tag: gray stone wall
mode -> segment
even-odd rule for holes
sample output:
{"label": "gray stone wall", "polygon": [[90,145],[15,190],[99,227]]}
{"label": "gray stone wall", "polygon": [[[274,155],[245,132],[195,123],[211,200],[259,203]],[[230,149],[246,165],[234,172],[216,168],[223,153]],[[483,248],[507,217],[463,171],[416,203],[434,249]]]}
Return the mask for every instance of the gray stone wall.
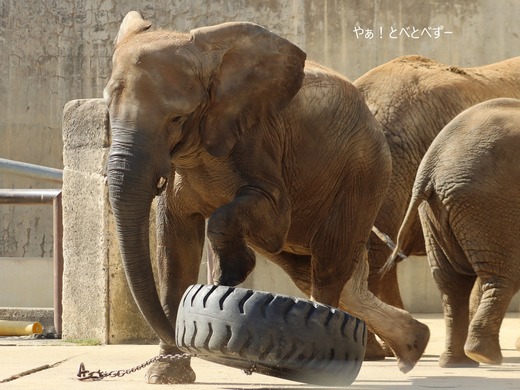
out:
{"label": "gray stone wall", "polygon": [[[520,36],[516,28],[520,15],[520,4],[513,0],[372,0],[115,0],[24,0],[0,0],[0,157],[58,168],[63,168],[61,129],[61,115],[65,103],[74,99],[100,97],[110,73],[112,42],[123,16],[130,10],[139,10],[158,28],[185,30],[226,21],[245,20],[262,24],[302,47],[311,59],[327,65],[353,79],[374,67],[400,55],[419,53],[453,65],[472,66],[493,62],[518,55]],[[45,257],[52,255],[51,210],[45,207],[0,206],[0,256]],[[0,188],[48,188],[49,184],[5,175],[0,177]],[[433,30],[444,26],[438,38],[428,36]]]}
{"label": "gray stone wall", "polygon": [[[211,0],[60,0],[0,0],[0,157],[63,169],[62,111],[66,103],[74,99],[101,97],[103,88],[110,75],[112,44],[123,16],[130,10],[138,10],[158,28],[185,30],[227,21],[246,20],[261,24],[296,43],[308,53],[308,58],[324,64],[353,79],[378,65],[401,55],[418,53],[452,65],[473,66],[494,62],[518,55],[520,36],[517,22],[520,18],[520,3],[514,0]],[[50,206],[0,206],[0,257],[48,257],[52,255],[52,216]],[[48,188],[50,184],[0,174],[0,188]],[[279,286],[292,286],[275,272],[271,284]],[[257,288],[267,288],[259,275],[249,281]],[[413,310],[426,306],[419,303]],[[424,296],[432,295],[425,289]]]}

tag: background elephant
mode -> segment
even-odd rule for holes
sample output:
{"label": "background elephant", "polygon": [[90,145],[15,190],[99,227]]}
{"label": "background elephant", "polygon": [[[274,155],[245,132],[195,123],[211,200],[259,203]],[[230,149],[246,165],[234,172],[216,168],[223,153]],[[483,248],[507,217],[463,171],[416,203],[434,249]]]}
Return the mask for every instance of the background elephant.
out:
{"label": "background elephant", "polygon": [[[484,100],[500,97],[513,97],[520,98],[520,57],[476,68],[462,68],[444,65],[429,59],[416,55],[401,57],[380,66],[368,72],[353,83],[365,98],[367,104],[382,126],[392,155],[392,177],[388,191],[376,219],[375,226],[395,240],[410,199],[411,190],[417,169],[424,154],[435,137],[448,122],[465,109]],[[369,285],[370,290],[385,302],[397,307],[403,307],[398,285],[396,269],[391,270],[383,276],[379,273],[390,253],[390,248],[374,235],[370,236],[369,262],[370,266]],[[408,255],[425,255],[424,242],[419,221],[417,219],[414,224],[410,224],[407,230],[402,232],[401,249]],[[366,359],[384,358],[385,352],[380,348],[373,335],[369,334],[367,345]]]}
{"label": "background elephant", "polygon": [[[151,25],[136,12],[131,12],[124,19],[116,39],[112,75],[104,91],[104,97],[109,107],[112,141],[108,164],[109,195],[116,222],[123,264],[130,288],[142,313],[161,339],[161,353],[176,353],[173,325],[181,295],[189,285],[196,282],[203,246],[207,219],[207,234],[216,256],[214,278],[218,284],[235,285],[243,281],[255,265],[254,248],[285,270],[300,289],[313,299],[332,306],[339,306],[362,319],[393,348],[402,372],[408,372],[421,356],[429,338],[429,329],[405,312],[380,302],[367,288],[368,264],[366,247],[372,225],[386,191],[391,169],[391,157],[383,133],[358,91],[343,77],[321,66],[305,61],[305,53],[286,40],[257,25],[249,23],[230,23],[193,30],[189,34],[165,31],[147,32]],[[157,383],[190,382],[196,378],[187,361],[157,363],[148,370],[148,381]],[[150,205],[155,195],[160,195],[157,210],[157,248],[160,296],[156,292],[150,262],[148,234]]]}
{"label": "background elephant", "polygon": [[443,129],[432,143],[419,166],[409,207],[398,235],[397,248],[403,242],[406,233],[418,215],[422,224],[428,257],[434,278],[441,292],[446,324],[446,345],[438,363],[443,367],[478,365],[478,362],[501,365],[502,357],[499,342],[499,331],[504,316],[512,297],[520,288],[520,155],[520,99],[494,99],[474,106],[460,114]]}

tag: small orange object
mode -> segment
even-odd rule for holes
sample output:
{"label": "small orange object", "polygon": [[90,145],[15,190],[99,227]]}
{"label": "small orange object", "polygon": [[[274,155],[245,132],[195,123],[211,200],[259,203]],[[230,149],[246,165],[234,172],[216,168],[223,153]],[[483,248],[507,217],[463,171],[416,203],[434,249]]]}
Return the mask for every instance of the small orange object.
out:
{"label": "small orange object", "polygon": [[38,322],[13,321],[5,320],[0,320],[0,336],[21,336],[35,334],[41,334],[43,330],[42,325]]}

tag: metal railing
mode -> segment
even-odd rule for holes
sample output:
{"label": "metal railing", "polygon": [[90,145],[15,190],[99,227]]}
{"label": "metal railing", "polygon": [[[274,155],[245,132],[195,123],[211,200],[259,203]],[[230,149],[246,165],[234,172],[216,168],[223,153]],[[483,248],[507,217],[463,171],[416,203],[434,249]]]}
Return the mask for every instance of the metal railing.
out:
{"label": "metal railing", "polygon": [[[0,204],[22,204],[26,205],[37,204],[52,204],[53,210],[53,258],[54,292],[53,300],[54,308],[54,325],[56,334],[61,338],[62,328],[62,297],[63,265],[63,251],[62,240],[63,236],[62,219],[62,198],[61,189],[0,189]],[[63,181],[63,174],[62,170],[0,158],[0,173],[22,176],[61,184]]]}
{"label": "metal railing", "polygon": [[0,173],[3,173],[17,175],[61,184],[63,181],[63,171],[59,169],[45,167],[38,165],[21,162],[0,158]]}

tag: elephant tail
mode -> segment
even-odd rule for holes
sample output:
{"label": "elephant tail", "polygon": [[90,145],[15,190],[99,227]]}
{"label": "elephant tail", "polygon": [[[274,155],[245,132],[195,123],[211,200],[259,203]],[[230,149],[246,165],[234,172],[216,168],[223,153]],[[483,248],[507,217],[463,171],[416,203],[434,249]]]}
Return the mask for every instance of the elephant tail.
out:
{"label": "elephant tail", "polygon": [[421,203],[429,199],[433,191],[433,186],[430,180],[425,180],[425,181],[417,183],[414,186],[411,199],[403,221],[399,230],[395,246],[392,253],[387,260],[385,264],[380,270],[380,274],[383,275],[395,267],[398,263],[407,258],[407,256],[402,252],[401,248],[403,244],[403,237],[405,233],[411,229],[418,215],[418,209]]}

